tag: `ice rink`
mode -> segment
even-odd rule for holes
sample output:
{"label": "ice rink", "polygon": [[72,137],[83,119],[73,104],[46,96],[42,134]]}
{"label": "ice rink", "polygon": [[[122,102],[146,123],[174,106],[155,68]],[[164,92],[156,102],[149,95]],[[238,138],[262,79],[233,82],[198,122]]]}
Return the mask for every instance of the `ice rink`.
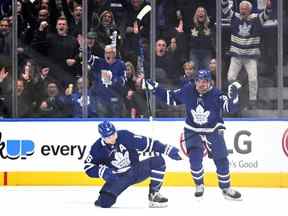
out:
{"label": "ice rink", "polygon": [[157,215],[161,216],[168,215],[179,216],[179,214],[201,216],[199,215],[240,216],[255,215],[259,216],[266,215],[288,215],[287,201],[288,199],[288,189],[270,188],[236,188],[243,194],[243,201],[229,201],[224,199],[219,189],[214,187],[206,187],[204,196],[202,200],[197,200],[193,197],[194,187],[163,187],[160,192],[169,198],[169,204],[167,208],[157,209],[149,209],[147,195],[148,188],[144,187],[131,187],[120,195],[115,205],[110,209],[103,209],[94,207],[94,202],[98,195],[99,187],[70,187],[66,186],[50,187],[42,187],[36,186],[32,187],[22,186],[12,187],[7,187],[0,187],[0,215],[21,215],[38,216],[49,215],[66,216],[79,215],[86,216],[96,215],[106,216],[110,215],[125,216],[138,216]]}

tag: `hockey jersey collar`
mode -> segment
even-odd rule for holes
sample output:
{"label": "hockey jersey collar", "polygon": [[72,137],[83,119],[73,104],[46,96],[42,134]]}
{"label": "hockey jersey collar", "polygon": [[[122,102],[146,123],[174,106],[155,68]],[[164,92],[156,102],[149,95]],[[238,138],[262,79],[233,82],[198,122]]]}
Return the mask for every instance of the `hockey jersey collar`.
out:
{"label": "hockey jersey collar", "polygon": [[104,140],[105,139],[101,138],[101,142],[102,146],[107,146],[107,145]]}

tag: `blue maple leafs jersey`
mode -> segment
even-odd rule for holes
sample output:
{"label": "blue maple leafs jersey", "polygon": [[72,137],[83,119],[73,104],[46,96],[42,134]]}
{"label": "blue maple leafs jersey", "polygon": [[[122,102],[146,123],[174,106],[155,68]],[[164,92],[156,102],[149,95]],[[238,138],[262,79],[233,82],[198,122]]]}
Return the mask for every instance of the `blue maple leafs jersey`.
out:
{"label": "blue maple leafs jersey", "polygon": [[185,106],[187,116],[185,122],[185,127],[193,131],[200,133],[208,133],[212,132],[216,129],[225,129],[223,119],[223,112],[232,113],[236,112],[238,109],[238,105],[221,92],[218,88],[212,87],[209,91],[202,95],[199,94],[194,83],[188,83],[188,84],[179,89],[173,90],[166,90],[160,87],[156,87],[154,94],[163,101],[170,105],[175,105],[184,104]]}
{"label": "blue maple leafs jersey", "polygon": [[84,169],[89,176],[98,178],[102,175],[99,175],[103,167],[107,167],[112,169],[114,173],[121,173],[125,172],[135,165],[139,162],[139,154],[146,152],[151,152],[166,153],[168,146],[163,144],[156,140],[152,140],[151,138],[143,136],[133,134],[132,132],[125,130],[118,130],[117,133],[118,137],[114,145],[104,143],[104,139],[100,138],[92,145],[89,155],[85,161]]}
{"label": "blue maple leafs jersey", "polygon": [[[99,87],[112,88],[120,88],[124,86],[127,80],[126,73],[126,68],[125,64],[122,60],[118,59],[115,59],[115,62],[111,65],[106,62],[106,60],[97,56],[93,55],[89,52],[88,55],[88,63],[91,67],[91,69],[94,80]],[[110,71],[112,74],[112,78],[111,82],[103,80],[102,81],[101,74],[102,71]]]}
{"label": "blue maple leafs jersey", "polygon": [[248,58],[258,58],[260,54],[261,36],[263,33],[263,27],[265,23],[270,17],[272,14],[272,9],[265,8],[262,12],[258,13],[251,13],[247,19],[243,19],[240,13],[233,11],[229,4],[229,0],[222,0],[222,11],[225,18],[230,20],[231,26],[231,39],[230,52],[231,56],[245,56]]}

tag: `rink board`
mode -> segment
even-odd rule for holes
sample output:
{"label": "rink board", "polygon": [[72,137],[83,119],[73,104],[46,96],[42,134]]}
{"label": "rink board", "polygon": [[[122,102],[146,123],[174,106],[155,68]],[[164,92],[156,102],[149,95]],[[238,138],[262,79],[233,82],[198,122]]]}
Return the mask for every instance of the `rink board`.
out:
{"label": "rink board", "polygon": [[[99,136],[97,129],[99,121],[91,119],[87,120],[41,120],[1,120],[0,125],[1,138],[0,142],[2,151],[0,155],[0,185],[98,185],[104,182],[89,178],[83,173],[83,165],[91,146]],[[224,121],[227,128],[224,134],[229,153],[230,168],[232,175],[233,185],[241,186],[278,187],[288,187],[288,120],[238,120],[228,120]],[[127,120],[112,119],[117,129],[127,129],[137,134],[153,137],[166,144],[174,145],[179,148],[185,146],[183,140],[183,119],[162,119],[150,121],[146,120]],[[185,160],[178,162],[165,157],[167,172],[165,180],[165,185],[186,186],[192,185],[189,162]],[[217,185],[214,162],[204,157],[204,166],[206,175],[205,180],[207,185]]]}
{"label": "rink board", "polygon": [[[84,185],[82,186],[93,185],[98,186],[103,184],[103,181],[100,179],[93,179],[88,177],[82,172],[9,172],[6,177],[5,181],[7,185],[12,186],[43,186],[41,185],[67,186]],[[231,173],[231,179],[234,186],[249,187],[288,187],[288,173]],[[169,186],[193,186],[192,178],[190,173],[186,172],[167,172],[164,181],[164,185]],[[218,186],[215,173],[210,172],[205,174],[205,185],[210,186]],[[142,183],[138,184],[140,186],[148,186],[149,182],[148,179]],[[4,181],[4,176],[5,175],[1,174],[2,178],[1,185],[3,185]]]}
{"label": "rink board", "polygon": [[1,186],[4,185],[4,173],[2,172],[0,172],[0,184]]}

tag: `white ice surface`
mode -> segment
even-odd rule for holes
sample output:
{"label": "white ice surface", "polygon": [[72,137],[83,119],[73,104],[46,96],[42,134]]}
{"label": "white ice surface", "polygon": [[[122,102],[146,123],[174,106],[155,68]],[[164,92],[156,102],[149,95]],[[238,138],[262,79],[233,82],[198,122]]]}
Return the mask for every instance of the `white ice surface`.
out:
{"label": "white ice surface", "polygon": [[288,195],[288,189],[270,188],[236,188],[243,194],[243,201],[229,201],[224,199],[219,189],[215,187],[206,187],[203,199],[199,201],[193,197],[194,187],[162,187],[161,193],[169,198],[169,204],[167,208],[157,209],[152,209],[148,208],[148,202],[147,198],[148,188],[144,187],[131,187],[120,195],[115,205],[110,209],[103,209],[94,207],[94,202],[97,198],[100,187],[40,187],[37,186],[33,187],[11,187],[0,187],[0,216],[6,215],[43,216],[73,216],[106,216],[110,215],[121,216],[146,216],[150,215],[163,216],[178,216],[182,215],[197,216],[211,215],[224,216],[256,216],[271,215],[275,216],[282,215],[288,215],[288,209],[287,205]]}

